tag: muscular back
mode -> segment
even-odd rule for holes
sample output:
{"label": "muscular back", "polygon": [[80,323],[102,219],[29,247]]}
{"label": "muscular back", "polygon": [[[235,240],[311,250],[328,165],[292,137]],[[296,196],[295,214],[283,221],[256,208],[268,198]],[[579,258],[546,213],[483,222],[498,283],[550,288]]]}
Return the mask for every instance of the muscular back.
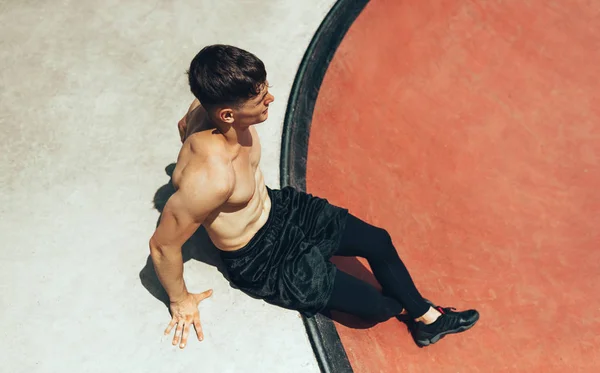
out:
{"label": "muscular back", "polygon": [[[179,155],[172,179],[176,192],[168,202],[163,213],[163,220],[172,215],[176,222],[179,213],[183,213],[186,205],[194,205],[200,203],[208,209],[199,223],[203,225],[212,241],[220,250],[231,251],[243,247],[266,222],[271,205],[259,166],[261,151],[257,131],[252,127],[243,133],[240,143],[234,146],[228,145],[222,134],[213,128],[209,128],[203,118],[203,107],[196,107],[187,115],[184,142]],[[214,204],[205,200],[210,193],[215,193]],[[174,229],[164,229],[164,235],[169,236]],[[168,218],[164,225],[168,227]]]}

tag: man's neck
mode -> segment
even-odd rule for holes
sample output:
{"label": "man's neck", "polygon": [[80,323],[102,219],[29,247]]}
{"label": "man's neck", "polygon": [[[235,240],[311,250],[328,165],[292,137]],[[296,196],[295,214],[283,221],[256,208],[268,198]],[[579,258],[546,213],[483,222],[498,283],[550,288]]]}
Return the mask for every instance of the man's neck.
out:
{"label": "man's neck", "polygon": [[231,125],[224,123],[215,123],[209,120],[211,124],[224,138],[227,144],[233,148],[248,147],[252,145],[252,137],[250,131],[249,132],[250,126],[240,127],[236,125]]}

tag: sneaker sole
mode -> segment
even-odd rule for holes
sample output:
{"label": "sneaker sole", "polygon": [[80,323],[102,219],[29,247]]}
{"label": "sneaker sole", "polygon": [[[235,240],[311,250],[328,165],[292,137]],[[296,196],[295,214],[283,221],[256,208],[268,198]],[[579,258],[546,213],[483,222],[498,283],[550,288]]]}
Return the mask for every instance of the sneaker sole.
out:
{"label": "sneaker sole", "polygon": [[437,342],[445,336],[449,334],[454,334],[463,332],[470,329],[471,328],[476,324],[479,319],[478,317],[472,324],[460,327],[456,329],[446,331],[430,339],[424,340],[416,340],[416,342],[419,347],[423,347],[428,346]]}

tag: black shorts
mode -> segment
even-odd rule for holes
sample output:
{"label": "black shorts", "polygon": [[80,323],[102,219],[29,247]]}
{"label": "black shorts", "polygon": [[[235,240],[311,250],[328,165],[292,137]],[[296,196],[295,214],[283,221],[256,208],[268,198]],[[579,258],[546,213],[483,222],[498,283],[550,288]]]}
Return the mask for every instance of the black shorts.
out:
{"label": "black shorts", "polygon": [[329,260],[339,246],[349,210],[330,204],[327,200],[287,187],[277,190],[267,188],[272,204],[268,220],[247,245],[238,250],[230,252],[221,251],[221,255],[232,283],[247,294],[285,308],[297,310],[309,318],[325,307],[331,295],[335,274],[335,267]]}

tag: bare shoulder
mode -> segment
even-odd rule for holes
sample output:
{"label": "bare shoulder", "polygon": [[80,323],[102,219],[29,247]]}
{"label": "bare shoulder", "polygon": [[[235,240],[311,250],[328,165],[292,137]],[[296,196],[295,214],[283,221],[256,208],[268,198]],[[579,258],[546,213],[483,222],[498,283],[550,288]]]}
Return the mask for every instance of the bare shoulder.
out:
{"label": "bare shoulder", "polygon": [[199,161],[201,162],[206,159],[217,157],[220,155],[225,155],[226,153],[222,140],[211,131],[194,132],[187,137],[183,143],[178,156],[177,163],[177,168],[184,168],[192,161]]}
{"label": "bare shoulder", "polygon": [[205,190],[209,189],[211,190],[215,189],[219,190],[232,188],[234,184],[234,177],[235,175],[231,161],[226,157],[215,154],[211,154],[199,159],[190,161],[182,171],[181,176],[178,183],[179,189],[198,189],[200,185]]}
{"label": "bare shoulder", "polygon": [[169,199],[170,207],[175,211],[186,211],[188,216],[192,217],[197,221],[202,221],[213,211],[217,209],[228,201],[233,192],[234,180],[234,174],[230,169],[229,165],[222,159],[212,156],[204,162],[195,164],[193,163],[184,169],[179,179],[175,194]]}
{"label": "bare shoulder", "polygon": [[231,160],[223,146],[217,141],[211,141],[210,134],[206,133],[197,133],[188,138],[181,151],[172,177],[172,181],[175,188],[180,196],[194,200],[204,200],[200,197],[220,198],[231,193],[235,184],[235,174]]}

